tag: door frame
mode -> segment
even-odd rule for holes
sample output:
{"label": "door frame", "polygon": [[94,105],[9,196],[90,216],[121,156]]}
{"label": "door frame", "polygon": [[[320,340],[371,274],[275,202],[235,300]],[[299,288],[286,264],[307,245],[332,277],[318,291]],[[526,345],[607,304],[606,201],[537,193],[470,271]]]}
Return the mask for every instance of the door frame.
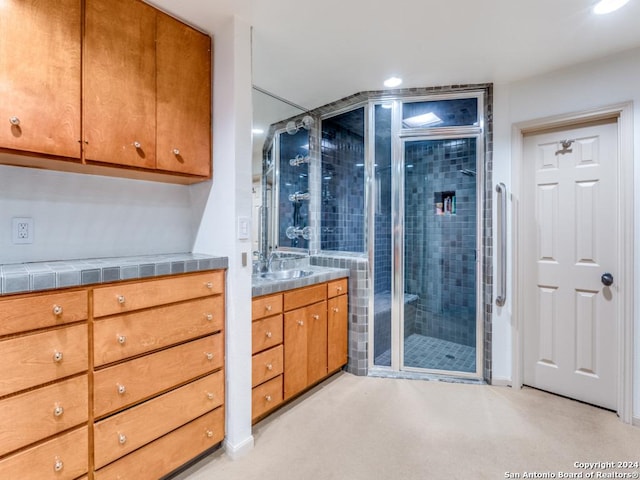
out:
{"label": "door frame", "polygon": [[519,249],[523,241],[524,229],[519,226],[525,221],[521,202],[525,179],[523,175],[524,157],[524,135],[550,129],[578,127],[586,123],[602,119],[615,119],[618,133],[618,186],[616,200],[618,205],[620,232],[618,243],[619,254],[616,267],[617,276],[623,280],[618,283],[620,300],[617,307],[618,334],[616,339],[618,355],[617,412],[622,422],[632,424],[634,339],[633,335],[634,315],[634,179],[633,152],[633,102],[627,102],[603,107],[516,123],[512,127],[511,153],[512,157],[511,234],[511,245],[513,254],[512,291],[512,388],[522,388],[524,375],[524,329],[523,318],[524,259]]}

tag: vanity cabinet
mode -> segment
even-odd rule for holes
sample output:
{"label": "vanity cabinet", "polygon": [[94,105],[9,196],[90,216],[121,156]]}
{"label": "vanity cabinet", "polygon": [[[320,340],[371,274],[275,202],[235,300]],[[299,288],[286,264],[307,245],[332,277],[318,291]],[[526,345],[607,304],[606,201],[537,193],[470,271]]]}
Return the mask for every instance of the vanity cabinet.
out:
{"label": "vanity cabinet", "polygon": [[[153,280],[129,282],[93,288],[94,329],[93,413],[94,459],[95,478],[120,478],[155,479],[170,472],[200,453],[222,441],[224,437],[224,271],[214,271]],[[186,431],[194,435],[181,446]],[[146,463],[143,470],[139,465],[140,461]]]}
{"label": "vanity cabinet", "polygon": [[81,85],[81,0],[60,0],[52,3],[34,0],[9,0],[3,2],[0,23],[0,103],[0,150],[6,149],[25,152],[30,154],[56,156],[79,160],[81,155],[80,137]]}
{"label": "vanity cabinet", "polygon": [[338,370],[347,363],[347,313],[348,303],[347,278],[255,298],[252,305],[253,329],[252,343],[253,359],[252,384],[253,422],[262,418],[285,401],[291,399]]}
{"label": "vanity cabinet", "polygon": [[32,295],[21,295],[0,300],[0,348],[4,359],[0,367],[0,478],[24,478],[26,470],[32,479],[50,479],[54,473],[61,479],[74,479],[88,472],[88,303],[86,290],[72,290],[62,293],[51,293]]}

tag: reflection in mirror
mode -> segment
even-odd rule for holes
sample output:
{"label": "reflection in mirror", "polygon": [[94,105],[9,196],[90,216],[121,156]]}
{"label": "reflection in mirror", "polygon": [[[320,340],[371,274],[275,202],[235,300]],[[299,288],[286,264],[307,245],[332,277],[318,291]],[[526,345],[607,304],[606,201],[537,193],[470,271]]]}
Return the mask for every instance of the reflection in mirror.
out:
{"label": "reflection in mirror", "polygon": [[253,141],[252,158],[253,196],[253,213],[252,250],[266,255],[277,243],[277,219],[273,212],[277,206],[277,200],[275,196],[277,192],[277,175],[275,163],[274,138],[274,125],[304,112],[304,108],[254,85],[252,98],[253,110]]}

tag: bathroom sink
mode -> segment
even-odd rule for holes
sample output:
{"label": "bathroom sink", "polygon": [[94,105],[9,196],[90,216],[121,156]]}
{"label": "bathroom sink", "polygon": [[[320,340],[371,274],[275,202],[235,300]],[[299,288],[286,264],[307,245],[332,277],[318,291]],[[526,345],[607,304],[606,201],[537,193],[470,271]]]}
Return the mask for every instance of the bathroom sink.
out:
{"label": "bathroom sink", "polygon": [[265,272],[258,274],[260,278],[268,280],[284,280],[300,278],[306,277],[314,273],[313,271],[301,270],[283,270],[279,271]]}

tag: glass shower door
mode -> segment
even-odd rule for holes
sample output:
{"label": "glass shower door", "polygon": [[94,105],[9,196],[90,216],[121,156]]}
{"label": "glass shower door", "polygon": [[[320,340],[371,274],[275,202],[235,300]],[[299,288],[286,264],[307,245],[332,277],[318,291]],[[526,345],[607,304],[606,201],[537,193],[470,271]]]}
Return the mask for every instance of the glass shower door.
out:
{"label": "glass shower door", "polygon": [[414,369],[476,373],[478,317],[477,313],[478,185],[476,172],[477,164],[477,138],[405,140],[403,152],[403,188],[402,213],[404,270],[402,308],[403,368],[409,370]]}

